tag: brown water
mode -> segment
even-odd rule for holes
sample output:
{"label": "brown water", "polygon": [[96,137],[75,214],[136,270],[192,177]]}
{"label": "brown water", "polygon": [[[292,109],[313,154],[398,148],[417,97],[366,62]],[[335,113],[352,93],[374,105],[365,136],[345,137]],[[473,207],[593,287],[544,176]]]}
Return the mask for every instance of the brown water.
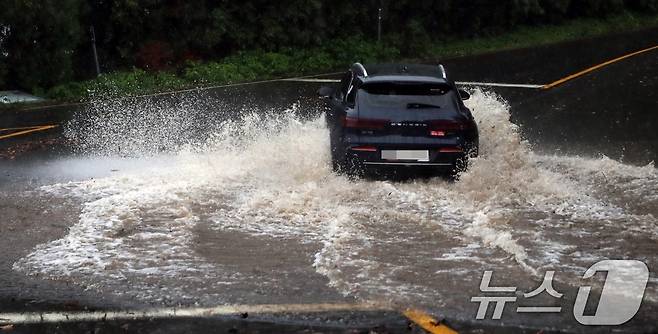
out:
{"label": "brown water", "polygon": [[[481,155],[456,182],[438,178],[398,182],[379,180],[351,180],[330,172],[328,134],[322,118],[301,118],[298,104],[271,113],[244,112],[230,120],[217,121],[202,142],[185,142],[161,153],[156,152],[172,138],[172,133],[135,124],[136,120],[118,115],[69,126],[69,136],[77,139],[81,147],[101,157],[82,157],[61,162],[60,169],[117,169],[103,177],[48,185],[38,188],[39,197],[72,198],[83,203],[79,216],[65,237],[40,245],[12,267],[22,273],[80,284],[101,292],[150,303],[215,305],[219,303],[312,302],[346,299],[379,300],[434,309],[457,318],[473,319],[477,305],[469,301],[476,294],[484,270],[493,270],[495,285],[515,285],[526,291],[538,286],[546,270],[556,270],[555,286],[571,298],[585,269],[602,259],[636,259],[644,261],[652,271],[657,266],[658,219],[658,172],[653,165],[633,166],[608,159],[537,154],[520,137],[518,128],[509,121],[509,108],[502,98],[476,90],[468,103],[480,127]],[[644,303],[655,306],[657,277],[652,272]],[[167,117],[171,129],[185,125]],[[118,131],[133,123],[130,135]],[[128,151],[128,157],[115,157]]]}

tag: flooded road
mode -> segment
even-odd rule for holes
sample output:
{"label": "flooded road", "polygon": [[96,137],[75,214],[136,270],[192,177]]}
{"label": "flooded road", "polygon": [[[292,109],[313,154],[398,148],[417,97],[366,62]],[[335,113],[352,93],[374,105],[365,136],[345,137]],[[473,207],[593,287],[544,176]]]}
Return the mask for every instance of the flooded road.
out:
{"label": "flooded road", "polygon": [[[635,259],[646,263],[651,273],[641,310],[625,329],[656,330],[658,247],[658,169],[642,155],[608,158],[595,138],[596,126],[584,126],[595,106],[565,110],[564,105],[595,103],[580,97],[596,94],[592,90],[578,91],[579,100],[541,105],[558,95],[565,101],[583,87],[566,87],[552,95],[533,96],[510,106],[503,94],[475,88],[466,104],[471,108],[480,129],[480,155],[456,181],[439,178],[408,180],[352,180],[331,172],[322,103],[311,95],[318,86],[294,83],[263,86],[256,104],[231,93],[225,97],[191,96],[156,102],[96,103],[74,116],[64,128],[66,154],[51,158],[28,158],[5,164],[5,174],[14,181],[1,185],[4,204],[18,212],[7,213],[17,227],[20,220],[56,224],[54,228],[43,227],[41,241],[27,249],[14,251],[20,256],[8,263],[14,275],[61,283],[112,299],[118,305],[195,305],[380,301],[403,307],[419,307],[458,321],[474,321],[478,306],[470,297],[482,295],[478,288],[485,269],[494,271],[492,286],[514,286],[524,293],[538,287],[547,270],[555,271],[554,286],[564,297],[519,301],[523,306],[545,303],[565,309],[560,314],[520,315],[510,306],[503,314],[505,325],[577,331],[587,330],[574,321],[571,309],[578,287],[588,283],[599,294],[604,276],[591,280],[580,279],[587,268],[604,259]],[[573,112],[573,121],[546,121],[537,111]],[[541,146],[548,130],[561,124],[575,132],[567,135],[561,127]],[[655,55],[637,60],[643,67],[658,68]],[[650,97],[656,86],[647,83],[638,93]],[[634,102],[634,108],[656,108],[645,99]],[[570,150],[576,146],[581,151],[590,147],[590,155],[577,155]],[[31,211],[30,201],[52,208]],[[658,118],[641,114],[656,128]],[[644,152],[656,144],[644,136],[645,143]],[[16,289],[30,289],[15,282]],[[635,129],[630,121],[624,130]]]}

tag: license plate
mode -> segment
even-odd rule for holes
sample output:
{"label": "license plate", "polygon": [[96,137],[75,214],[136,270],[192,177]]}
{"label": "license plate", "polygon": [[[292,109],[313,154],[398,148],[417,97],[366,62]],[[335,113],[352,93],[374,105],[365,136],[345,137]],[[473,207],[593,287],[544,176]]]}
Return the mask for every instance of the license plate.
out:
{"label": "license plate", "polygon": [[409,160],[416,161],[425,162],[429,161],[429,150],[381,150],[381,158],[385,160]]}

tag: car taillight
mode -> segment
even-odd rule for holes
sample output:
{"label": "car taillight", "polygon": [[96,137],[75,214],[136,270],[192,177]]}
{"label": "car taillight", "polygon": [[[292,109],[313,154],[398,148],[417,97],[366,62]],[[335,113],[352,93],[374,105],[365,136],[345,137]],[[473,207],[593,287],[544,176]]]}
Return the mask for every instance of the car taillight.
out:
{"label": "car taillight", "polygon": [[356,147],[351,147],[351,150],[356,151],[372,152],[376,152],[377,150],[377,148],[373,146],[354,146]]}
{"label": "car taillight", "polygon": [[352,117],[345,117],[343,121],[343,125],[347,128],[362,129],[384,129],[391,121],[379,119],[356,118]]}
{"label": "car taillight", "polygon": [[439,152],[444,153],[459,153],[464,151],[459,147],[444,147],[439,149]]}

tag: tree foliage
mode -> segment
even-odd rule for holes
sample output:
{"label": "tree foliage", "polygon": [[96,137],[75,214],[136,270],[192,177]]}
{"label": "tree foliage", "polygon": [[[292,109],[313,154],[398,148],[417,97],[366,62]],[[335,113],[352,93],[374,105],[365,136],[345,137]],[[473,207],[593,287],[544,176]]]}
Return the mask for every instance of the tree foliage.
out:
{"label": "tree foliage", "polygon": [[[267,52],[284,52],[293,48],[318,49],[317,60],[329,56],[327,41],[341,41],[354,36],[373,40],[377,32],[377,8],[383,7],[383,31],[385,40],[407,55],[417,54],[427,43],[441,40],[499,34],[520,24],[529,25],[556,23],[575,17],[603,17],[628,9],[654,13],[658,11],[658,0],[481,0],[473,1],[451,0],[332,0],[282,0],[278,1],[256,0],[233,1],[229,0],[4,0],[0,20],[0,86],[33,89],[37,87],[47,88],[59,83],[91,77],[94,73],[89,31],[92,24],[96,32],[98,52],[103,71],[136,67],[149,71],[165,69],[184,69],[186,63],[204,60],[214,60],[252,50]],[[224,75],[230,71],[212,71]],[[354,49],[355,45],[348,45],[347,50]]]}
{"label": "tree foliage", "polygon": [[0,15],[0,24],[4,31],[1,43],[3,66],[9,77],[10,82],[20,87],[31,89],[38,87],[45,87],[72,79],[74,53],[81,41],[82,31],[79,19],[83,10],[83,5],[80,0],[6,0],[3,4],[3,11]]}

